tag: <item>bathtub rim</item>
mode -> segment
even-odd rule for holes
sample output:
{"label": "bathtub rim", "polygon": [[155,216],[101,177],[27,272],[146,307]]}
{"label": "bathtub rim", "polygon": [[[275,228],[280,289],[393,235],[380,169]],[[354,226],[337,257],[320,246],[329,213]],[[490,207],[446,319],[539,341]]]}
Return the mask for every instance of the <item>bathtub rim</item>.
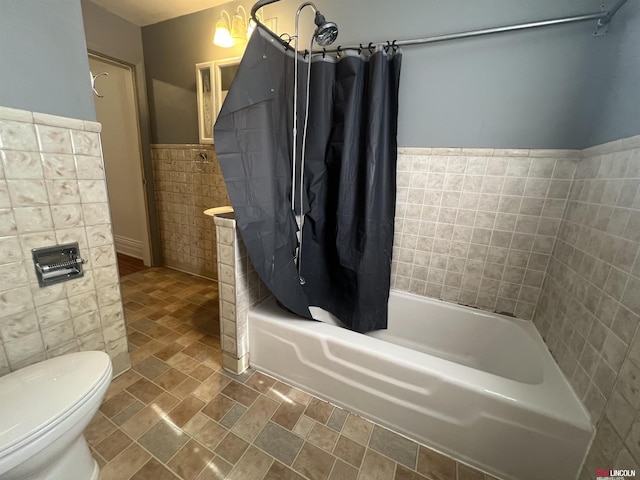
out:
{"label": "bathtub rim", "polygon": [[[273,296],[266,299],[252,308],[249,312],[248,323],[257,314],[269,321],[285,321],[286,326],[299,332],[310,332],[338,343],[350,346],[354,344],[347,339],[360,340],[366,343],[384,344],[376,352],[393,363],[400,363],[410,369],[415,369],[416,361],[426,356],[433,360],[433,365],[420,364],[422,370],[426,370],[437,378],[446,379],[459,386],[479,391],[478,382],[465,381],[465,373],[473,372],[475,377],[485,384],[491,385],[497,381],[504,384],[512,384],[511,396],[485,388],[481,389],[501,402],[516,401],[537,415],[546,416],[562,422],[568,422],[576,428],[590,431],[594,436],[595,428],[588,411],[559,367],[532,321],[490,312],[431,298],[392,289],[390,294],[435,305],[443,308],[467,311],[490,318],[496,318],[516,324],[530,336],[536,345],[543,361],[544,378],[541,384],[530,384],[521,382],[422,352],[417,351],[356,332],[320,321],[304,319],[280,307]],[[554,390],[561,389],[562,398],[559,403],[555,395],[552,400],[541,391],[543,385]],[[346,338],[336,338],[332,333],[337,327]],[[278,377],[277,372],[271,372],[256,366],[271,375]],[[568,408],[562,401],[569,401],[574,408]],[[560,409],[549,408],[543,409],[542,406],[565,407]],[[408,352],[408,358],[399,354]],[[323,392],[317,392],[319,397],[323,397]],[[526,399],[518,398],[525,395]],[[324,394],[327,399],[331,396]]]}

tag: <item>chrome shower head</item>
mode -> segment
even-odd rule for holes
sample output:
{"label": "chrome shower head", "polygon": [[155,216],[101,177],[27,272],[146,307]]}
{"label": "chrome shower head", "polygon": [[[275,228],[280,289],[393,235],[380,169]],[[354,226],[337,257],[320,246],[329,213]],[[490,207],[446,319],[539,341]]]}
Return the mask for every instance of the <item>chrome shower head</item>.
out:
{"label": "chrome shower head", "polygon": [[332,44],[336,39],[338,35],[338,28],[336,23],[332,22],[327,22],[324,16],[317,10],[314,21],[317,27],[314,33],[314,39],[317,44],[324,47]]}

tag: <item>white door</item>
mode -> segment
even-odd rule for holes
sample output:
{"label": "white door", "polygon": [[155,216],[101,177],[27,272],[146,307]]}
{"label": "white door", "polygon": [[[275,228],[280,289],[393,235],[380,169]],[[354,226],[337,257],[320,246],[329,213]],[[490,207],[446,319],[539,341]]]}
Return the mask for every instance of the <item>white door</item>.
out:
{"label": "white door", "polygon": [[150,237],[147,208],[144,192],[141,146],[135,93],[133,72],[130,66],[95,56],[90,54],[89,60],[90,68],[93,75],[104,72],[109,74],[97,78],[95,88],[102,97],[94,96],[97,119],[102,125],[101,134],[107,184],[116,248],[117,252],[141,259],[145,265],[151,265]]}

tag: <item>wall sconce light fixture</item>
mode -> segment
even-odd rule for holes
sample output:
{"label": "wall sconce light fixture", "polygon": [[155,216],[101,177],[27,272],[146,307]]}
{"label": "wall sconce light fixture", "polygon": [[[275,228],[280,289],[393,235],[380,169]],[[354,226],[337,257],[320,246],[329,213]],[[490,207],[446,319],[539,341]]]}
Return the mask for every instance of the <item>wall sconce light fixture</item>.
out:
{"label": "wall sconce light fixture", "polygon": [[246,11],[242,5],[238,6],[232,20],[227,11],[223,10],[216,24],[213,43],[219,47],[229,48],[235,45],[242,45],[246,44],[248,31],[247,24],[247,16]]}
{"label": "wall sconce light fixture", "polygon": [[230,32],[229,25],[231,23],[229,15],[225,10],[222,10],[219,18],[216,25],[213,42],[215,45],[226,48],[229,48],[233,46],[234,42]]}
{"label": "wall sconce light fixture", "polygon": [[246,10],[240,4],[236,10],[235,14],[232,21],[231,36],[233,38],[235,45],[243,45],[247,43],[247,17]]}

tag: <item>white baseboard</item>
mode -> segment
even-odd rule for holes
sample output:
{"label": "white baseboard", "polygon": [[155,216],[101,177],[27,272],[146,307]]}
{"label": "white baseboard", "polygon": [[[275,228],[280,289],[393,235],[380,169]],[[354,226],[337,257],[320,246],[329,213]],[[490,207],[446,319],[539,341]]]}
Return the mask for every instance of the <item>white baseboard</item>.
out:
{"label": "white baseboard", "polygon": [[114,237],[116,249],[117,252],[139,259],[143,259],[143,243],[139,241],[124,237],[116,235]]}

